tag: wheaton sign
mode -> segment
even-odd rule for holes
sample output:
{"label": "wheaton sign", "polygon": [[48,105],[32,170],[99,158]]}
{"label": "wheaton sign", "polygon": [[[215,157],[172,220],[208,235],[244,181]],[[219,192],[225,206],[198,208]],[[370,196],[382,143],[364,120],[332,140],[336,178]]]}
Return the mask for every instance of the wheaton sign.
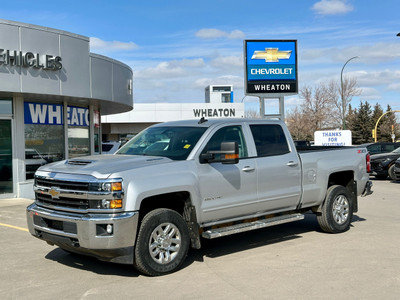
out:
{"label": "wheaton sign", "polygon": [[234,108],[220,108],[214,109],[208,108],[210,109],[193,109],[194,118],[195,117],[233,117],[237,116],[234,114],[236,113]]}

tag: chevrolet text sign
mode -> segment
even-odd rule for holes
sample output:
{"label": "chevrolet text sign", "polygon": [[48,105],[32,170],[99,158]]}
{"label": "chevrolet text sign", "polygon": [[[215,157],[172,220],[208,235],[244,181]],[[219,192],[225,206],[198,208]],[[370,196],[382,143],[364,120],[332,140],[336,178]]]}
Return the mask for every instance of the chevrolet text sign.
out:
{"label": "chevrolet text sign", "polygon": [[244,40],[245,72],[245,78],[246,94],[297,94],[297,40]]}

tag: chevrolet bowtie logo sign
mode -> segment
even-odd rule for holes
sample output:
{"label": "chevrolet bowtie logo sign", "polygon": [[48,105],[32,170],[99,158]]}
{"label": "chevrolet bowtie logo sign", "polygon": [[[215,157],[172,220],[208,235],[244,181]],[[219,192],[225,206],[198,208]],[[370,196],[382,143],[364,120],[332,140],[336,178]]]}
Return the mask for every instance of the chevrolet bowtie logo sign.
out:
{"label": "chevrolet bowtie logo sign", "polygon": [[254,51],[254,54],[253,54],[251,59],[265,59],[265,62],[279,62],[280,59],[289,59],[291,55],[292,51],[281,51],[280,52],[278,48],[265,48],[265,51]]}
{"label": "chevrolet bowtie logo sign", "polygon": [[60,193],[59,189],[55,187],[51,187],[51,190],[50,188],[49,193],[52,197],[52,198],[57,199],[59,198]]}

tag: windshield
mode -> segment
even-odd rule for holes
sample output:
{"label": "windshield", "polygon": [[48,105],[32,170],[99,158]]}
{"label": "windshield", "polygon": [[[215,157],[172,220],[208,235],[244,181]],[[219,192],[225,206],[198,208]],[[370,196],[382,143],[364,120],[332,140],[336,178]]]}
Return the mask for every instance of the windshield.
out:
{"label": "windshield", "polygon": [[392,153],[396,153],[400,154],[400,147],[398,148],[396,148],[396,149],[392,151]]}
{"label": "windshield", "polygon": [[207,128],[201,127],[149,127],[137,135],[123,146],[116,154],[139,155],[157,156],[166,157],[175,160],[185,160]]}

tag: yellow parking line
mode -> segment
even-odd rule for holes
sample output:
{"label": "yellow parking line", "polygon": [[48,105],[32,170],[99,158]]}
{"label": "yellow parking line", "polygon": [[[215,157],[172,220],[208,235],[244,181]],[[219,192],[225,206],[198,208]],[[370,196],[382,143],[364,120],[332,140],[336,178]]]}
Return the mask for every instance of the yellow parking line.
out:
{"label": "yellow parking line", "polygon": [[28,232],[28,229],[21,227],[11,225],[2,223],[0,223],[0,227],[1,226],[7,227],[19,230]]}

